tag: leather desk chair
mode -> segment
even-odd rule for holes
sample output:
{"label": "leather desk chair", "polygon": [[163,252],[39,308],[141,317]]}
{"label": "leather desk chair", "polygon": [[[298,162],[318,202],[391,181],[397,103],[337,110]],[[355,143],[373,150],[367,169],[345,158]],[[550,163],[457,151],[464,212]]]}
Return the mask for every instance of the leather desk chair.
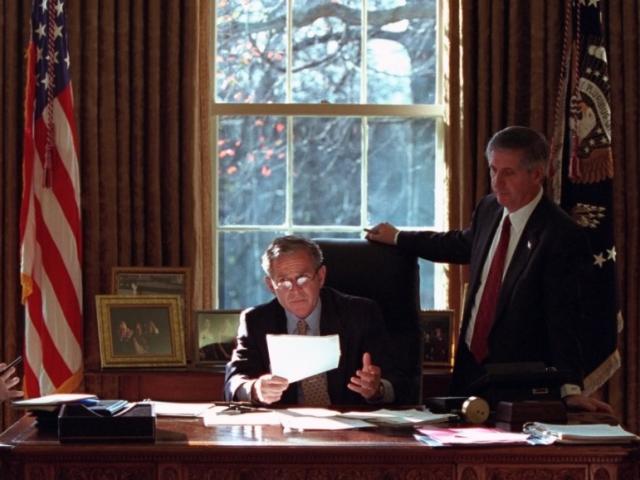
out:
{"label": "leather desk chair", "polygon": [[326,285],[348,294],[365,297],[375,300],[381,308],[391,343],[390,352],[397,367],[401,369],[411,380],[410,391],[405,398],[396,398],[396,404],[411,405],[423,404],[421,392],[422,384],[421,338],[419,332],[419,274],[417,258],[404,254],[394,247],[370,242],[363,239],[336,239],[320,238],[315,240],[323,251],[325,264],[327,268]]}

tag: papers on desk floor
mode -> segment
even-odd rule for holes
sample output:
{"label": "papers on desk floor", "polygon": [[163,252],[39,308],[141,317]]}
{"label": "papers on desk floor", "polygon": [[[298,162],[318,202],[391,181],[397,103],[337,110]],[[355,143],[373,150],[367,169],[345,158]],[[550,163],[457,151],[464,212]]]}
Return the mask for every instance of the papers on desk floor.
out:
{"label": "papers on desk floor", "polygon": [[281,425],[280,417],[277,411],[273,410],[257,410],[253,412],[239,413],[217,413],[209,410],[203,414],[203,421],[205,426],[243,425],[257,426],[276,425]]}
{"label": "papers on desk floor", "polygon": [[359,419],[341,417],[339,412],[331,410],[318,408],[295,408],[278,410],[256,409],[252,412],[226,414],[224,412],[216,414],[212,412],[205,413],[203,417],[205,426],[236,425],[280,425],[286,430],[302,431],[307,430],[338,430],[371,427],[376,425]]}
{"label": "papers on desk floor", "polygon": [[375,425],[366,421],[360,419],[344,417],[339,414],[332,416],[323,415],[319,416],[294,411],[303,409],[293,409],[280,412],[281,416],[281,424],[285,430],[299,431],[310,430],[339,430],[376,427]]}
{"label": "papers on desk floor", "polygon": [[267,410],[236,414],[215,413],[209,410],[203,415],[205,426],[227,425],[281,425],[288,430],[334,430],[375,427],[381,425],[389,426],[412,425],[442,422],[448,420],[451,415],[445,414],[434,414],[428,411],[410,410],[391,410],[383,409],[366,412],[358,412],[354,411],[343,413],[333,410],[318,408],[307,408],[302,407],[283,410]]}
{"label": "papers on desk floor", "polygon": [[340,356],[339,335],[315,336],[291,335],[278,335],[268,334],[266,338],[268,348],[272,374],[285,378],[291,383],[337,368]]}
{"label": "papers on desk floor", "polygon": [[151,401],[154,404],[156,416],[188,417],[200,417],[204,415],[204,413],[210,410],[214,412],[220,412],[228,408],[226,405],[222,406],[217,406],[213,403],[197,403],[175,402]]}
{"label": "papers on desk floor", "polygon": [[537,422],[531,422],[523,425],[523,431],[535,438],[539,439],[544,443],[577,443],[582,444],[603,443],[607,444],[612,443],[626,443],[639,440],[639,437],[632,433],[625,430],[619,425],[614,426],[605,424],[584,424],[574,425],[552,424]]}
{"label": "papers on desk floor", "polygon": [[493,444],[529,444],[528,439],[529,435],[525,433],[516,433],[506,432],[495,428],[477,427],[443,428],[432,426],[425,426],[417,429],[419,433],[415,435],[415,438],[422,443],[432,446],[465,445],[474,446]]}
{"label": "papers on desk floor", "polygon": [[403,426],[427,424],[446,422],[456,415],[449,414],[437,414],[433,413],[428,410],[418,410],[414,409],[398,410],[380,409],[373,411],[366,412],[358,411],[346,412],[341,414],[343,417],[363,419],[370,422],[381,425],[396,426]]}
{"label": "papers on desk floor", "polygon": [[25,408],[30,410],[51,411],[55,411],[62,405],[68,403],[79,402],[89,400],[97,400],[97,396],[93,394],[83,393],[68,393],[64,394],[54,394],[32,398],[12,401],[12,406],[18,408]]}

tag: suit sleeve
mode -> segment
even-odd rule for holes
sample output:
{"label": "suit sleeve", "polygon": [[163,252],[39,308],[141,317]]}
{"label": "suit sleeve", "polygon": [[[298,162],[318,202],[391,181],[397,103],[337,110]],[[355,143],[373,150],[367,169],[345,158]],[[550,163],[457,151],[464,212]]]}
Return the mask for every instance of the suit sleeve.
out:
{"label": "suit sleeve", "polygon": [[251,322],[253,309],[243,311],[241,315],[237,337],[237,345],[230,360],[226,366],[225,377],[224,396],[226,401],[233,401],[239,387],[246,382],[255,379],[269,371],[269,366],[264,360],[259,343],[261,338],[265,337],[265,332],[257,332],[255,326],[258,322]]}
{"label": "suit sleeve", "polygon": [[478,205],[473,214],[470,226],[462,230],[453,230],[446,232],[418,231],[401,231],[398,236],[397,247],[408,253],[433,262],[459,264],[470,264],[475,233],[479,224],[486,222],[487,215],[495,211],[496,205],[492,197],[485,197]]}
{"label": "suit sleeve", "polygon": [[591,285],[590,277],[591,271],[590,267],[591,257],[587,238],[581,230],[573,229],[558,237],[554,245],[552,259],[546,266],[544,280],[544,299],[548,334],[553,362],[559,369],[570,372],[569,382],[582,386],[583,375],[582,362],[583,355],[579,341],[579,330],[590,323],[584,321],[589,312],[587,307],[589,292],[587,286]]}

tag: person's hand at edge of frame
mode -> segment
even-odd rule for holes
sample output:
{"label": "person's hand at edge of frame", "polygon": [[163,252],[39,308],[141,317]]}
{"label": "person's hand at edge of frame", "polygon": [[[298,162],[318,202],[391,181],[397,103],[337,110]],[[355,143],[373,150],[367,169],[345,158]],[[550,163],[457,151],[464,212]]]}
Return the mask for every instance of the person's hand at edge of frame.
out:
{"label": "person's hand at edge of frame", "polygon": [[370,228],[365,229],[366,234],[365,239],[376,242],[391,245],[395,245],[396,241],[396,237],[398,233],[398,229],[393,226],[392,224],[384,222],[385,223],[380,223]]}

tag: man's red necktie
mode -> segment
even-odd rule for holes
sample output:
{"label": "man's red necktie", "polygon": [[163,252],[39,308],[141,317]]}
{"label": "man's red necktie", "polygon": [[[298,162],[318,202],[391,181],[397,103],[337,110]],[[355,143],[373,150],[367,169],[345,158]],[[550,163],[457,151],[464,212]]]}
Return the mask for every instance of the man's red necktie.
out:
{"label": "man's red necktie", "polygon": [[477,310],[473,334],[470,348],[471,352],[479,363],[485,359],[488,353],[488,339],[489,333],[493,324],[503,275],[506,256],[509,243],[511,222],[510,224],[509,216],[505,216],[498,244],[493,256],[478,310]]}

